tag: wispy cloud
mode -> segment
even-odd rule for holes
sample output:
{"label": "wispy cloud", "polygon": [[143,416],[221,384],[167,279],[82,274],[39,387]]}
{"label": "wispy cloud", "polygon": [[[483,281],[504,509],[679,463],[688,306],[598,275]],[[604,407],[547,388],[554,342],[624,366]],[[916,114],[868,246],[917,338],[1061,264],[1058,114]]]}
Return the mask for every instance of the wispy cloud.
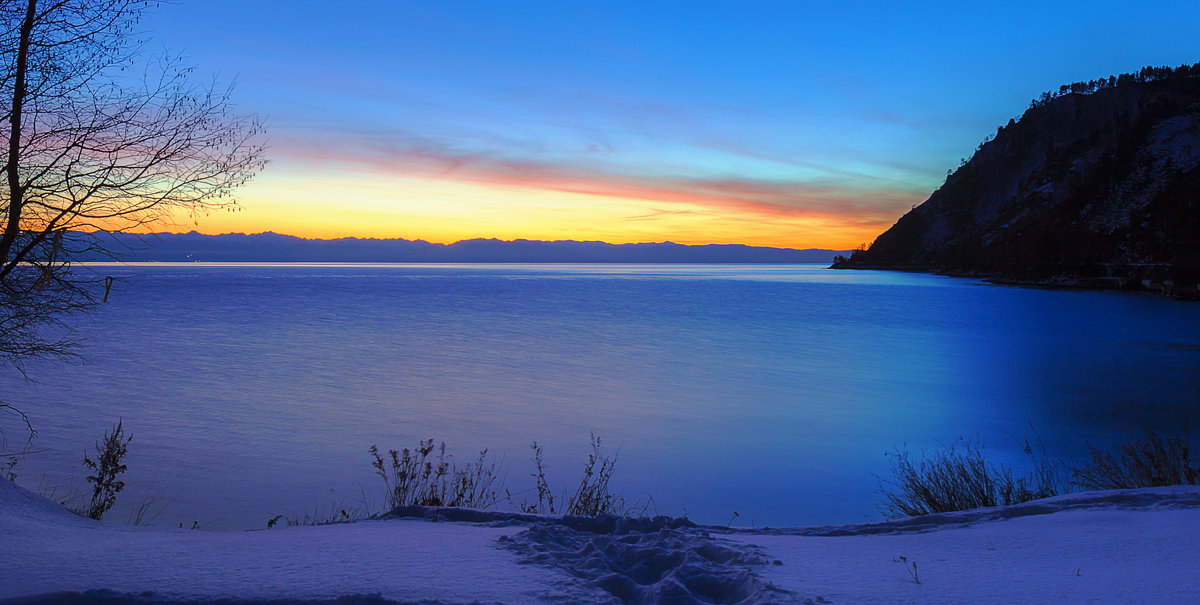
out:
{"label": "wispy cloud", "polygon": [[604,162],[595,156],[616,153],[610,148],[598,154],[583,153],[570,158],[541,157],[536,153],[521,157],[508,157],[498,151],[460,149],[447,140],[394,131],[383,133],[343,131],[311,139],[299,135],[275,141],[276,154],[305,162],[339,166],[407,177],[432,178],[481,184],[511,189],[528,189],[682,205],[687,208],[665,208],[627,220],[651,220],[659,216],[712,209],[767,220],[781,217],[835,220],[844,224],[882,227],[890,224],[904,211],[924,197],[925,192],[905,188],[864,186],[831,178],[826,182],[751,178],[734,175],[706,177],[655,174],[653,170]]}

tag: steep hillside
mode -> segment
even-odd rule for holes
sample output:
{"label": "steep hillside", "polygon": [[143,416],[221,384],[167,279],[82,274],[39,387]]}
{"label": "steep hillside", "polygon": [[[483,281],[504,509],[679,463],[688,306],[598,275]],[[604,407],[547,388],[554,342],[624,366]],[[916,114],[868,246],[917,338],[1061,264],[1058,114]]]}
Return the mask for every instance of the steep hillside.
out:
{"label": "steep hillside", "polygon": [[834,268],[878,268],[977,274],[1015,282],[1154,290],[1194,297],[1200,270],[1200,64],[1177,68],[1148,68],[1137,74],[1066,86],[1056,95],[1045,94],[1019,119],[1003,127],[922,204],[905,215],[866,250],[835,262]]}

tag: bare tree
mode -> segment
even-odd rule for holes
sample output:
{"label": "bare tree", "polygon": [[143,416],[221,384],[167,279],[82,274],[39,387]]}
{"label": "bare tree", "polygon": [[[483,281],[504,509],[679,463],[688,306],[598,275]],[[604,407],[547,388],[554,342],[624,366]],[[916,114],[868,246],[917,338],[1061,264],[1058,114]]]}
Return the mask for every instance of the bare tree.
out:
{"label": "bare tree", "polygon": [[96,277],[71,265],[85,253],[108,252],[104,234],[138,229],[171,217],[191,217],[235,204],[230,194],[264,166],[260,120],[233,112],[226,87],[192,84],[193,69],[173,58],[152,59],[144,52],[146,41],[137,27],[150,2],[135,0],[0,0],[0,128],[7,137],[3,146],[3,185],[0,191],[0,363],[24,373],[27,360],[72,354],[74,344],[61,322],[96,305]]}

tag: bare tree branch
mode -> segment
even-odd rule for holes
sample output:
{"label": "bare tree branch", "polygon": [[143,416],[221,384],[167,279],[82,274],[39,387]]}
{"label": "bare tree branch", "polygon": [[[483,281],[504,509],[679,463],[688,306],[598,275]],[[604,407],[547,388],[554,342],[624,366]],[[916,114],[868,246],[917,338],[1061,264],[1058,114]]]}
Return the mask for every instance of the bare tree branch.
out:
{"label": "bare tree branch", "polygon": [[139,229],[178,215],[194,216],[237,204],[231,194],[265,166],[259,118],[235,114],[229,102],[231,89],[214,84],[198,85],[193,82],[194,69],[175,58],[147,59],[137,26],[151,2],[136,0],[4,0],[0,5],[0,114],[5,144],[0,148],[3,184],[0,192],[0,363],[23,373],[29,360],[73,355],[75,343],[66,320],[96,306],[95,277],[72,266],[82,254],[110,253],[100,235]]}

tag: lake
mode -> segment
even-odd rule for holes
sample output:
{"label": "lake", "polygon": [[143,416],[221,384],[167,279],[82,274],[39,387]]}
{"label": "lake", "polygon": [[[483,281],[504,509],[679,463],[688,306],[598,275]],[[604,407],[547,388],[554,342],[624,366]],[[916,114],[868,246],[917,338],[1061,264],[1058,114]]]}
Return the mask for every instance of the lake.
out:
{"label": "lake", "polygon": [[[1200,305],[1150,295],[999,287],[968,279],[905,273],[828,270],[816,265],[156,265],[89,266],[88,270],[117,278],[108,303],[74,325],[86,340],[81,361],[32,364],[29,383],[9,369],[0,375],[0,398],[29,412],[38,432],[29,455],[16,466],[19,484],[64,492],[83,483],[82,456],[118,417],[132,434],[125,490],[110,518],[121,522],[148,490],[165,506],[156,523],[213,529],[262,528],[276,514],[299,514],[380,500],[381,484],[370,466],[367,447],[400,448],[433,437],[464,463],[483,447],[504,460],[507,487],[521,499],[533,485],[529,443],[543,446],[551,485],[557,492],[575,487],[594,432],[619,459],[612,485],[632,501],[652,498],[650,510],[709,523],[782,526],[848,523],[879,519],[876,476],[889,473],[888,452],[905,445],[915,453],[962,437],[981,438],[999,459],[1019,461],[1021,438],[1034,426],[1051,454],[1082,461],[1088,444],[1108,446],[1145,430],[1200,425]],[[4,417],[11,450],[22,441],[11,418]]]}

